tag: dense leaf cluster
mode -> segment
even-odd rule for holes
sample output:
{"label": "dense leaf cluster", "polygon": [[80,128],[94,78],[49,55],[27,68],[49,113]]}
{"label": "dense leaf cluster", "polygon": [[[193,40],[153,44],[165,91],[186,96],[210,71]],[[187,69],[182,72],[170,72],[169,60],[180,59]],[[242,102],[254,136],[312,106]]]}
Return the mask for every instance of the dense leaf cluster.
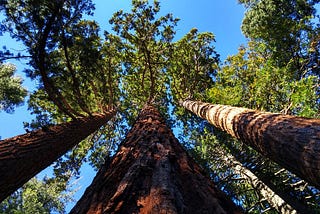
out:
{"label": "dense leaf cluster", "polygon": [[14,111],[14,107],[18,106],[22,104],[27,93],[26,89],[22,87],[22,79],[19,77],[13,75],[16,70],[15,66],[11,64],[0,64],[0,111],[3,110],[9,113],[11,113]]}

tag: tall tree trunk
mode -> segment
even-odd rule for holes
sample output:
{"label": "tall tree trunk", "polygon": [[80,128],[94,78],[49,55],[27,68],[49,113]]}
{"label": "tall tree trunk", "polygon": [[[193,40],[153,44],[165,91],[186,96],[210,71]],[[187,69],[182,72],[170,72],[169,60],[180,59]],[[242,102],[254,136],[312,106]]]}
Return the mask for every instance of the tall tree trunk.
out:
{"label": "tall tree trunk", "polygon": [[96,130],[108,121],[115,113],[115,111],[111,111],[104,114],[98,114],[59,125],[48,127],[22,135],[0,141],[0,202],[20,187],[31,178],[44,169],[78,143]]}
{"label": "tall tree trunk", "polygon": [[270,187],[263,181],[252,172],[240,163],[235,157],[230,154],[224,154],[224,157],[220,159],[226,166],[230,168],[238,175],[253,187],[268,203],[280,213],[284,214],[307,213],[311,212],[308,208],[294,200],[288,195],[283,193],[279,195],[279,194]]}
{"label": "tall tree trunk", "polygon": [[242,108],[220,105],[216,105],[195,101],[187,100],[181,103],[182,106],[219,128],[245,143],[264,155],[278,163],[287,169],[295,173],[299,176],[318,188],[320,188],[320,119],[310,119],[286,115],[263,112]]}
{"label": "tall tree trunk", "polygon": [[121,144],[118,151],[110,162],[104,165],[100,170],[91,184],[71,212],[72,213],[89,213],[93,214],[106,213],[199,213],[239,213],[238,208],[218,190],[210,180],[203,174],[203,170],[191,159],[167,126],[157,110],[153,106],[146,105],[141,112],[131,131],[127,134],[126,138]]}

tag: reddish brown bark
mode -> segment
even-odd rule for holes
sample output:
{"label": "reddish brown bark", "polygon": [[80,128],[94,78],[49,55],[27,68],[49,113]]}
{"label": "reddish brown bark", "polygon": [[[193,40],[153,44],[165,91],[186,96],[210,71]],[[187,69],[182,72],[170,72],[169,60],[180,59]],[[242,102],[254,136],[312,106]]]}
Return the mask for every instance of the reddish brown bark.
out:
{"label": "reddish brown bark", "polygon": [[59,125],[49,127],[0,141],[0,202],[20,187],[31,178],[44,169],[78,143],[96,130],[105,123],[116,113],[113,111],[103,114],[98,114]]}
{"label": "reddish brown bark", "polygon": [[311,119],[286,115],[263,112],[242,108],[220,105],[216,105],[195,101],[188,100],[181,103],[182,106],[219,128],[252,147],[256,150],[299,176],[318,188],[320,188],[320,119]]}
{"label": "reddish brown bark", "polygon": [[214,185],[203,173],[202,169],[191,159],[167,126],[157,110],[151,106],[145,106],[131,130],[127,135],[116,154],[111,161],[103,166],[96,176],[93,182],[87,189],[82,197],[70,213],[89,213],[93,214],[108,213],[191,213],[240,213],[237,208],[223,193],[216,189]]}

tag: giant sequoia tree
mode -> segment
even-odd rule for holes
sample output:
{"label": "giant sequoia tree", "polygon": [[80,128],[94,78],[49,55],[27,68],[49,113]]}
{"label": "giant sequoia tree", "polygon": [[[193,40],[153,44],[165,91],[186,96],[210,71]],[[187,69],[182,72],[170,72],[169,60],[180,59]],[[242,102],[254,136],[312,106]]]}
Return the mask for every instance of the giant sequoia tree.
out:
{"label": "giant sequoia tree", "polygon": [[186,213],[238,213],[239,211],[231,201],[230,199],[226,199],[223,193],[219,191],[204,173],[203,169],[192,159],[174,136],[170,129],[166,125],[158,110],[148,103],[141,111],[131,130],[126,136],[125,140],[120,145],[118,151],[110,161],[103,165],[92,183],[70,213]]}
{"label": "giant sequoia tree", "polygon": [[200,117],[207,120],[212,124],[226,132],[232,136],[248,144],[263,154],[296,173],[308,181],[314,186],[319,187],[320,183],[320,161],[318,157],[320,141],[319,135],[320,131],[320,119],[310,119],[285,115],[254,111],[250,109],[219,105],[212,105],[208,103],[198,102],[187,100],[181,103],[185,108],[191,111]]}
{"label": "giant sequoia tree", "polygon": [[[213,46],[214,38],[213,33],[199,33],[197,29],[192,29],[183,38],[174,40],[175,30],[178,20],[171,14],[160,16],[160,4],[156,0],[152,5],[143,1],[133,1],[131,12],[117,11],[110,20],[112,31],[104,33],[104,38],[100,37],[98,23],[81,18],[84,13],[91,14],[93,6],[90,0],[74,1],[33,1],[12,0],[1,3],[1,8],[7,14],[2,26],[15,38],[22,41],[30,55],[30,69],[26,70],[28,76],[41,81],[39,87],[30,97],[29,106],[37,116],[37,120],[30,123],[30,127],[42,126],[44,131],[53,125],[72,120],[76,122],[105,113],[116,105],[117,113],[113,118],[88,139],[75,146],[73,150],[54,164],[54,174],[65,183],[69,179],[67,175],[69,170],[77,170],[86,159],[91,164],[100,169],[92,184],[73,210],[74,213],[119,211],[124,213],[131,209],[133,212],[164,211],[175,213],[217,212],[222,211],[237,212],[235,206],[209,181],[195,161],[187,154],[166,125],[170,126],[179,121],[184,132],[183,140],[186,147],[191,133],[201,131],[201,124],[193,123],[196,119],[189,115],[178,105],[178,101],[185,98],[208,99],[208,95],[216,93],[213,87],[208,93],[207,89],[220,81],[223,75],[217,76],[218,56]],[[110,161],[109,157],[115,150],[109,150],[111,142],[121,142],[118,151]],[[317,176],[311,173],[304,173],[312,183],[317,183]],[[131,131],[125,135],[128,125],[132,126]],[[71,145],[75,145],[81,139],[75,139]],[[296,112],[302,102],[297,101]],[[23,173],[21,177],[27,181],[27,176]],[[248,82],[257,77],[249,76]],[[246,85],[239,83],[245,90]],[[235,74],[232,80],[238,80]],[[104,164],[101,157],[106,157]],[[189,189],[193,185],[197,189]],[[273,67],[279,64],[271,63]],[[292,169],[290,164],[285,166]],[[270,156],[274,153],[265,153]],[[60,152],[66,152],[66,148]]]}

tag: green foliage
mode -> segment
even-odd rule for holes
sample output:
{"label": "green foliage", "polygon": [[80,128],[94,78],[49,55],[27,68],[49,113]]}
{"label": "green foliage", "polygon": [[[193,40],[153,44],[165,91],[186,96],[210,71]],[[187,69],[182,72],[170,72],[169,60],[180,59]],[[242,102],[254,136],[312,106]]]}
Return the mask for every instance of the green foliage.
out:
{"label": "green foliage", "polygon": [[[247,47],[239,47],[239,53],[228,58],[224,65],[219,68],[219,57],[214,48],[215,36],[210,32],[201,33],[195,28],[180,39],[175,39],[175,30],[178,20],[172,14],[160,15],[160,2],[153,2],[133,0],[131,12],[117,11],[109,21],[114,31],[105,33],[103,38],[99,35],[100,28],[96,22],[83,19],[82,14],[92,14],[93,6],[90,0],[72,1],[55,1],[11,0],[0,4],[7,16],[2,25],[14,38],[22,41],[31,57],[29,63],[31,68],[25,71],[28,76],[40,82],[38,90],[30,94],[29,107],[36,116],[36,120],[25,126],[37,128],[50,124],[56,124],[99,112],[103,112],[114,106],[118,106],[118,113],[109,123],[83,141],[54,164],[55,179],[48,180],[43,183],[32,183],[7,202],[2,210],[14,210],[18,213],[22,210],[21,206],[30,213],[60,211],[64,209],[57,195],[66,189],[69,180],[75,176],[79,176],[81,164],[88,162],[96,169],[110,156],[124,136],[129,125],[133,123],[141,107],[147,102],[153,102],[167,118],[173,120],[183,129],[181,133],[186,146],[195,150],[194,155],[199,158],[205,167],[214,171],[211,175],[214,180],[221,181],[220,187],[238,203],[252,212],[261,212],[269,207],[268,203],[260,202],[260,194],[247,183],[239,179],[223,161],[227,153],[237,152],[246,158],[244,162],[255,168],[266,166],[252,161],[259,156],[214,130],[215,136],[212,136],[201,121],[177,106],[179,100],[189,98],[206,100],[212,102],[312,117],[319,116],[319,75],[316,67],[319,54],[320,41],[316,27],[312,26],[311,18],[314,14],[313,1],[304,1],[240,0],[248,9],[242,27],[244,32],[251,40]],[[269,173],[279,169],[270,163]],[[50,202],[47,208],[43,203],[48,197]],[[238,145],[230,148],[222,143]],[[254,210],[249,210],[253,206],[257,206]],[[274,184],[282,183],[277,180]]]}
{"label": "green foliage", "polygon": [[[81,66],[89,62],[85,59],[96,59],[97,49],[94,41],[99,39],[97,35],[97,26],[92,22],[80,21],[83,14],[92,14],[93,5],[91,1],[87,0],[77,1],[56,1],[54,2],[45,0],[39,1],[32,1],[12,0],[3,3],[2,8],[6,16],[2,23],[4,28],[11,36],[24,44],[30,56],[29,64],[31,68],[26,70],[26,74],[33,79],[40,79],[39,88],[43,87],[48,95],[49,100],[59,107],[60,111],[72,118],[86,114],[90,114],[90,110],[86,102],[82,97],[82,90],[87,87],[80,84],[79,76],[87,77],[83,71],[78,71],[75,65],[80,63],[70,59],[72,47],[76,46],[79,51],[75,56],[80,57]],[[68,93],[63,88],[69,89],[73,92],[72,96]],[[76,40],[81,37],[82,41]],[[96,60],[91,63],[95,65]],[[87,46],[82,45],[87,42]],[[72,38],[70,35],[76,35]],[[63,86],[61,84],[63,78]]]}
{"label": "green foliage", "polygon": [[[234,140],[210,127],[206,124],[202,131],[197,133],[193,133],[191,139],[194,144],[194,152],[196,157],[200,157],[200,163],[206,167],[209,172],[210,176],[215,182],[219,188],[223,190],[233,201],[244,209],[246,213],[261,213],[270,206],[267,201],[264,201],[259,190],[255,189],[250,182],[241,176],[237,171],[233,162],[227,157],[233,153],[227,145]],[[278,213],[271,209],[267,213]]]}
{"label": "green foliage", "polygon": [[[123,69],[121,72],[120,83],[121,97],[120,95],[121,107],[124,111],[123,117],[128,119],[129,125],[137,115],[137,109],[141,108],[145,102],[153,102],[159,107],[163,114],[168,116],[168,108],[171,104],[176,105],[179,100],[191,95],[195,97],[200,95],[208,85],[212,84],[218,60],[218,55],[213,47],[214,37],[212,33],[200,33],[194,28],[180,40],[173,42],[175,33],[174,29],[179,19],[174,18],[172,14],[167,14],[163,16],[159,15],[160,5],[156,0],[152,5],[145,1],[133,1],[133,7],[130,13],[129,12],[119,11],[114,14],[110,21],[111,24],[120,41],[119,45],[121,53],[120,57]],[[116,38],[111,33],[107,32],[105,36]]]}
{"label": "green foliage", "polygon": [[66,23],[71,25],[82,17],[82,13],[91,14],[94,7],[90,0],[72,1],[68,1],[68,4],[63,1],[59,1],[41,0],[37,1],[31,0],[11,0],[9,1],[5,1],[1,3],[1,8],[5,12],[6,18],[3,22],[3,26],[6,31],[10,32],[12,37],[23,42],[30,53],[36,54],[37,50],[41,44],[43,35],[49,33],[48,30],[52,29],[48,39],[47,47],[51,49],[56,47],[56,43],[59,36],[60,29],[63,28]]}
{"label": "green foliage", "polygon": [[244,4],[246,8],[251,7],[259,2],[259,0],[238,0],[238,3],[243,4]]}
{"label": "green foliage", "polygon": [[168,14],[164,16],[158,16],[160,9],[160,3],[156,1],[151,6],[145,1],[133,1],[131,13],[120,11],[116,12],[110,20],[110,24],[113,24],[113,29],[119,36],[123,44],[122,57],[122,61],[124,68],[121,80],[121,88],[124,100],[124,106],[127,106],[127,104],[135,106],[134,110],[141,108],[145,102],[155,102],[165,106],[166,98],[166,76],[165,72],[172,48],[171,43],[175,33],[174,28],[179,20]]}
{"label": "green foliage", "polygon": [[170,65],[167,71],[169,75],[169,84],[173,99],[176,103],[187,98],[202,99],[201,94],[213,83],[213,79],[215,76],[215,70],[218,66],[219,56],[216,52],[213,45],[215,41],[213,34],[208,32],[203,33],[199,33],[197,29],[194,28],[182,38],[173,44],[174,46],[170,60]]}
{"label": "green foliage", "polygon": [[276,62],[279,67],[287,66],[290,61],[292,68],[291,72],[295,74],[295,78],[299,79],[304,73],[306,71],[319,74],[319,71],[317,67],[319,55],[317,51],[312,50],[312,44],[318,44],[319,27],[311,21],[315,17],[316,11],[315,4],[320,2],[319,0],[282,0],[278,1],[274,0],[254,0],[252,1],[239,1],[240,3],[244,3],[248,8],[242,23],[242,31],[248,38],[265,44],[275,62]]}
{"label": "green foliage", "polygon": [[179,40],[173,43],[173,46],[171,56],[168,61],[169,65],[166,71],[168,88],[170,101],[172,104],[172,113],[176,126],[183,126],[183,132],[181,132],[180,141],[183,142],[187,142],[188,134],[190,132],[194,129],[201,120],[194,115],[186,113],[184,108],[177,104],[184,99],[203,99],[205,90],[213,84],[219,60],[219,56],[216,52],[214,46],[215,38],[213,34],[208,32],[199,33],[197,29],[193,28]]}
{"label": "green foliage", "polygon": [[237,54],[228,58],[223,66],[218,72],[214,86],[208,90],[207,94],[211,102],[251,108],[274,112],[280,112],[288,114],[294,114],[302,116],[315,117],[319,116],[319,97],[317,93],[319,81],[318,77],[314,75],[310,75],[300,79],[296,80],[291,71],[292,66],[282,67],[278,67],[269,54],[261,50],[261,44],[251,42],[247,48],[242,47]]}
{"label": "green foliage", "polygon": [[0,111],[3,110],[7,112],[8,113],[13,113],[14,109],[14,107],[23,104],[24,99],[27,94],[27,90],[22,86],[22,79],[19,77],[13,75],[16,70],[15,66],[11,64],[0,64]]}
{"label": "green foliage", "polygon": [[28,182],[20,189],[14,193],[0,204],[0,213],[7,214],[18,214],[31,213],[35,214],[56,213],[65,213],[65,206],[67,202],[70,202],[71,198],[72,192],[66,192],[65,189],[61,189],[60,183],[53,179],[46,178],[42,181],[35,178],[33,178]]}
{"label": "green foliage", "polygon": [[290,84],[290,88],[292,92],[290,95],[290,97],[292,108],[293,113],[296,114],[300,116],[309,117],[320,117],[319,112],[319,96],[318,92],[319,80],[316,76],[309,76],[298,81],[297,81]]}

